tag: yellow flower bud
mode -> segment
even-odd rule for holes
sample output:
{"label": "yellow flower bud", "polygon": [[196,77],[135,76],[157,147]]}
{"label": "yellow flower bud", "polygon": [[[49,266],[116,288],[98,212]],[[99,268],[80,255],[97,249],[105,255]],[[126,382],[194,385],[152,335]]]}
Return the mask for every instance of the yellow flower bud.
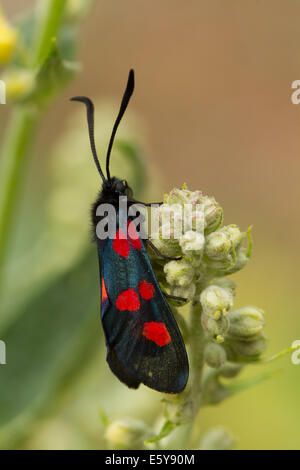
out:
{"label": "yellow flower bud", "polygon": [[33,72],[22,69],[14,69],[16,70],[11,70],[4,74],[2,78],[6,86],[6,95],[9,100],[14,101],[19,100],[23,98],[33,90],[35,82],[35,77]]}
{"label": "yellow flower bud", "polygon": [[124,449],[134,449],[140,447],[143,443],[147,430],[146,426],[143,422],[131,419],[127,419],[114,421],[107,427],[106,431],[105,436],[109,444],[115,448]]}
{"label": "yellow flower bud", "polygon": [[17,33],[15,29],[10,25],[2,13],[0,11],[0,64],[7,63],[11,58],[16,46],[17,40]]}

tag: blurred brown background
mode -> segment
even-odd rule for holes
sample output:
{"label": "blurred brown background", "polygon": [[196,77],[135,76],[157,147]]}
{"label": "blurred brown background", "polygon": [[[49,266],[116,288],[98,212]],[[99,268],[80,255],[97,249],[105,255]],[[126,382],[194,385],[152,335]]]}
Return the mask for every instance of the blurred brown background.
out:
{"label": "blurred brown background", "polygon": [[[202,0],[151,2],[139,0],[105,2],[98,0],[81,28],[80,54],[83,70],[44,119],[37,150],[42,159],[44,147],[60,136],[61,124],[73,113],[68,97],[83,93],[91,97],[110,97],[119,101],[129,68],[134,67],[136,75],[136,91],[130,106],[140,117],[147,132],[148,156],[161,173],[165,192],[185,181],[191,189],[200,189],[216,198],[224,208],[225,223],[237,223],[244,229],[253,223],[254,249],[253,260],[244,272],[235,276],[239,287],[238,301],[261,305],[266,310],[271,353],[289,346],[294,339],[300,339],[299,260],[299,235],[300,106],[291,103],[291,83],[300,77],[300,3],[295,0],[255,0],[244,2],[229,0]],[[300,409],[298,401],[300,367],[292,366],[287,358],[281,362],[282,373],[270,381],[225,403],[219,408],[204,411],[205,424],[225,424],[240,436],[240,447],[257,448],[265,446],[276,448],[300,447],[299,427]],[[30,1],[7,0],[2,3],[9,16],[34,3]]]}
{"label": "blurred brown background", "polygon": [[[244,2],[232,1],[201,1],[191,0],[185,4],[176,0],[150,3],[142,0],[105,2],[97,0],[81,31],[81,56],[83,71],[61,99],[59,105],[50,112],[44,126],[44,142],[51,141],[61,127],[57,115],[65,119],[72,109],[66,98],[81,91],[92,97],[107,95],[119,99],[129,68],[134,67],[136,74],[136,91],[132,104],[147,124],[152,160],[163,172],[167,190],[185,180],[189,185],[214,195],[227,209],[228,218],[242,217],[241,222],[251,220],[257,231],[267,227],[272,239],[277,238],[281,241],[297,240],[299,235],[297,216],[299,196],[299,145],[298,132],[300,121],[300,107],[291,104],[291,83],[300,77],[299,48],[300,39],[299,22],[300,5],[297,1],[290,0],[284,3],[272,0]],[[13,14],[35,2],[6,0],[2,2],[7,13]]]}

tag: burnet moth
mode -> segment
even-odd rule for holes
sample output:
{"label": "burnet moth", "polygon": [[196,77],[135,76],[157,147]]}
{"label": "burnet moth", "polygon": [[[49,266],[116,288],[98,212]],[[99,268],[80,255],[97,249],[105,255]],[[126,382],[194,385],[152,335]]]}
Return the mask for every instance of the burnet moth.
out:
{"label": "burnet moth", "polygon": [[[86,105],[90,144],[95,163],[102,180],[102,188],[96,201],[92,207],[92,218],[93,230],[98,252],[100,272],[101,300],[101,316],[107,347],[107,361],[113,373],[130,388],[138,389],[140,382],[157,391],[175,394],[181,392],[185,387],[188,379],[189,369],[187,354],[181,334],[168,304],[156,278],[146,250],[146,245],[150,244],[155,249],[150,240],[144,240],[137,233],[133,217],[128,215],[130,206],[139,202],[134,200],[132,191],[125,180],[110,176],[109,164],[112,147],[117,129],[134,89],[134,72],[130,69],[127,85],[122,100],[119,112],[112,131],[106,158],[106,178],[103,172],[97,155],[94,138],[94,105],[88,97],[73,97],[71,101],[80,101]],[[104,204],[113,206],[116,216],[114,233],[101,238],[97,237],[97,224],[103,219],[103,215],[98,216]],[[119,197],[126,200],[125,212],[120,209]],[[125,226],[120,220],[125,217]]]}

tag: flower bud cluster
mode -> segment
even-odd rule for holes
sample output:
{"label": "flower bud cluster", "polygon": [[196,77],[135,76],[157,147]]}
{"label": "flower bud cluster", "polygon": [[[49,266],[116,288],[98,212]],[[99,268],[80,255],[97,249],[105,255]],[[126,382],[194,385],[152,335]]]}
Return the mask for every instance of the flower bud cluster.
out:
{"label": "flower bud cluster", "polygon": [[247,306],[243,308],[231,311],[224,316],[224,314],[216,320],[202,312],[201,321],[203,329],[207,334],[207,343],[204,350],[204,358],[206,363],[211,367],[220,369],[227,361],[239,363],[240,359],[257,359],[265,350],[268,343],[263,331],[264,325],[264,312],[259,308],[252,306]]}
{"label": "flower bud cluster", "polygon": [[[232,225],[220,227],[223,219],[223,210],[213,197],[204,196],[200,191],[189,191],[185,185],[180,189],[174,189],[164,197],[164,203],[155,210],[153,215],[158,221],[158,232],[151,234],[152,242],[163,255],[170,257],[181,257],[181,260],[167,262],[156,255],[152,257],[158,262],[160,269],[159,277],[164,276],[172,294],[187,289],[186,297],[190,300],[196,295],[200,295],[203,285],[207,283],[207,279],[222,277],[242,269],[248,263],[251,253],[251,240],[249,232],[241,232],[238,226]],[[221,311],[231,309],[232,297],[230,293],[225,305],[220,307]],[[208,299],[219,294],[213,287],[208,294]],[[211,314],[218,316],[217,311]],[[224,290],[220,296],[226,295]]]}
{"label": "flower bud cluster", "polygon": [[[252,246],[250,230],[243,232],[234,224],[221,226],[223,215],[222,207],[211,197],[205,196],[199,191],[189,191],[185,185],[180,189],[173,189],[164,199],[164,204],[157,208],[156,216],[160,216],[172,214],[167,232],[165,225],[159,218],[158,237],[153,237],[152,241],[161,253],[167,256],[181,258],[177,260],[159,260],[158,255],[153,255],[155,263],[155,271],[159,280],[164,279],[164,284],[172,295],[186,298],[201,306],[201,325],[205,334],[204,361],[209,366],[220,370],[226,376],[235,375],[240,369],[239,361],[255,359],[266,349],[266,338],[263,332],[264,322],[264,312],[257,307],[249,306],[234,310],[235,283],[226,277],[244,267],[250,259]],[[185,224],[184,210],[186,203],[193,209],[189,224]],[[170,237],[164,238],[164,233],[169,233]]]}

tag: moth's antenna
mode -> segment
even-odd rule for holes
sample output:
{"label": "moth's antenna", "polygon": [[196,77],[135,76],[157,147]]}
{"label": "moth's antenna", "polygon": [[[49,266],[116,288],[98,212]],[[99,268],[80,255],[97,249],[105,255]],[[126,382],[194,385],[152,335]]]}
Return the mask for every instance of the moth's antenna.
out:
{"label": "moth's antenna", "polygon": [[107,152],[106,161],[106,167],[107,179],[110,180],[109,164],[111,151],[117,129],[126,109],[134,89],[134,72],[132,68],[129,73],[128,80],[124,94],[122,100],[119,112],[114,125],[109,143]]}
{"label": "moth's antenna", "polygon": [[76,101],[81,102],[85,104],[87,109],[87,116],[89,135],[90,140],[90,144],[94,160],[99,173],[103,181],[105,181],[105,177],[102,171],[99,160],[97,154],[95,143],[94,134],[94,107],[93,103],[89,98],[82,96],[77,96],[79,97],[74,97],[69,101]]}

